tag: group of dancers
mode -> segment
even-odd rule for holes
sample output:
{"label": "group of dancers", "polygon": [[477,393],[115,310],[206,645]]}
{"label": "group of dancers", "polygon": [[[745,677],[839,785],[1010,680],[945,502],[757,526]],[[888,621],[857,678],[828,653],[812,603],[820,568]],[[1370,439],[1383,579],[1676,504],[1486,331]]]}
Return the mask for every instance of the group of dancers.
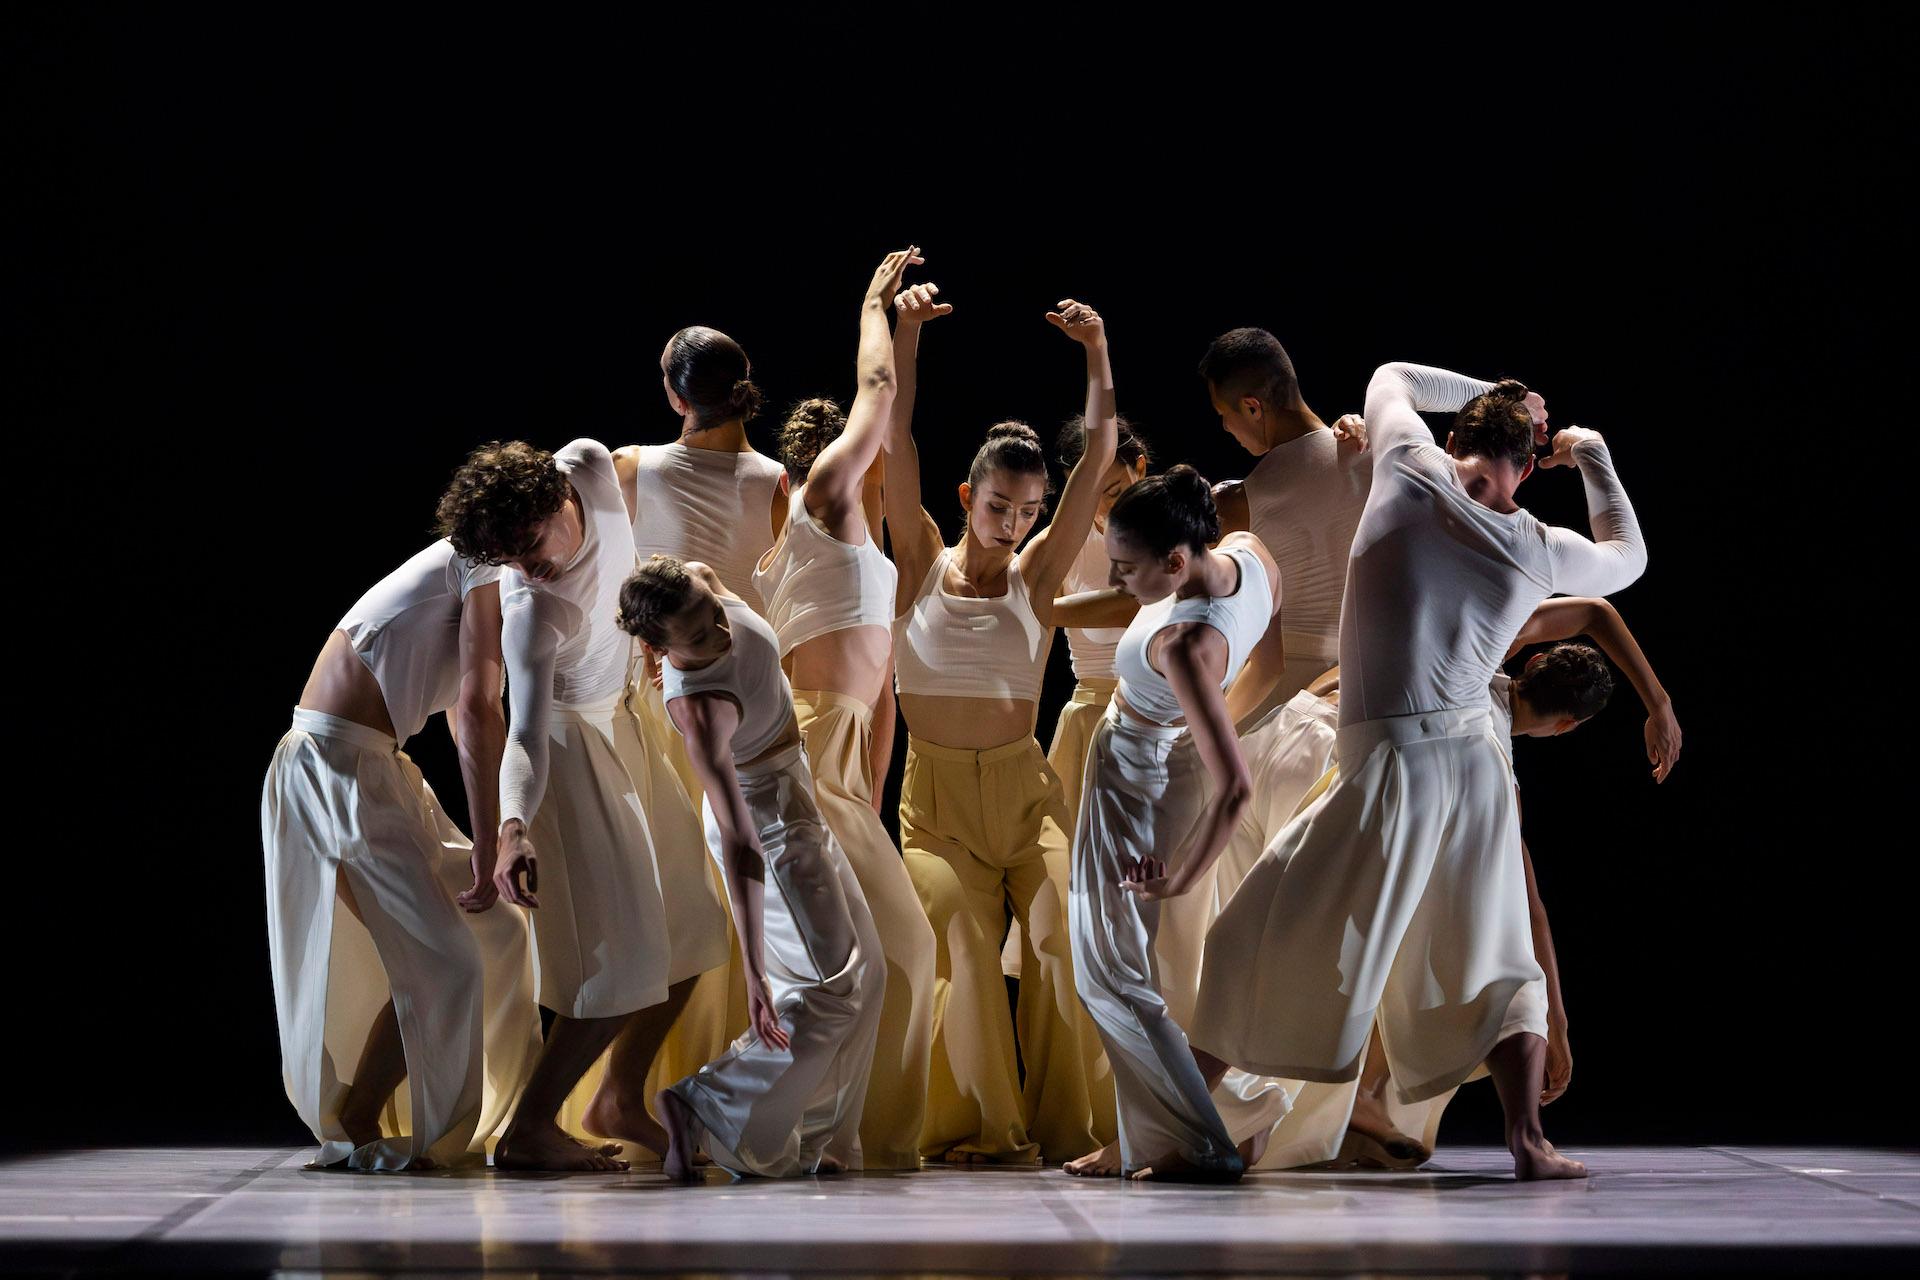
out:
{"label": "group of dancers", "polygon": [[[1637,520],[1596,431],[1548,428],[1545,401],[1528,387],[1395,362],[1373,374],[1361,413],[1326,423],[1307,406],[1284,348],[1263,329],[1235,329],[1212,342],[1199,371],[1224,428],[1259,460],[1245,480],[1212,487],[1185,464],[1156,473],[1144,435],[1118,416],[1104,318],[1070,298],[1045,316],[1085,357],[1085,410],[1061,431],[1057,500],[1040,436],[1019,421],[991,426],[958,490],[966,527],[953,542],[924,508],[913,423],[921,333],[952,312],[910,248],[882,261],[861,300],[854,400],[796,405],[780,434],[780,462],[752,450],[744,426],[762,404],[741,346],[709,327],[678,331],[660,356],[665,394],[683,429],[671,445],[489,443],[468,455],[438,503],[439,538],[365,593],[327,639],[268,770],[262,808],[271,961],[287,1094],[322,1146],[315,1165],[393,1171],[492,1161],[498,1169],[617,1170],[644,1158],[685,1179],[709,1161],[741,1176],[919,1169],[922,1160],[1063,1165],[1070,1174],[1231,1182],[1251,1167],[1412,1167],[1430,1158],[1441,1109],[1457,1086],[1482,1071],[1495,1080],[1518,1177],[1582,1176],[1542,1135],[1540,1113],[1572,1071],[1553,952],[1521,833],[1509,739],[1572,730],[1608,701],[1611,656],[1646,704],[1648,760],[1663,781],[1681,746],[1669,698],[1605,597],[1645,567]],[[473,833],[460,832],[402,748],[440,712],[454,735]],[[1513,497],[1536,466],[1580,470],[1593,536],[1538,522]],[[1077,684],[1044,753],[1034,737],[1043,673],[1058,628],[1067,629]],[[909,731],[895,845],[878,813],[897,718]],[[1418,414],[1456,414],[1443,449]],[[1505,660],[1544,643],[1514,676]]]}

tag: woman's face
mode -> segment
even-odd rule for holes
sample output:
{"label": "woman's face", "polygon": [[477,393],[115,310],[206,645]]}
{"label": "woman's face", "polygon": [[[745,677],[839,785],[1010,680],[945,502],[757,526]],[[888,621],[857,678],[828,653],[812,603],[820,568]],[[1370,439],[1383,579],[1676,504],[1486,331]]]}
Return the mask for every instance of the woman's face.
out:
{"label": "woman's face", "polygon": [[1176,548],[1165,557],[1156,556],[1131,535],[1110,525],[1104,532],[1104,544],[1111,563],[1109,585],[1130,594],[1143,605],[1163,599],[1177,589],[1184,579],[1189,559],[1186,548]]}
{"label": "woman's face", "polygon": [[722,602],[709,588],[695,579],[693,596],[684,608],[665,622],[668,655],[686,667],[702,666],[724,656],[731,647],[730,625]]}
{"label": "woman's face", "polygon": [[1145,477],[1147,461],[1144,455],[1131,464],[1117,458],[1110,464],[1103,478],[1094,521],[1095,531],[1104,531],[1107,517],[1114,503],[1125,490]]}
{"label": "woman's face", "polygon": [[1046,477],[1040,474],[1011,472],[997,469],[988,473],[977,488],[964,482],[960,487],[960,499],[968,514],[969,527],[974,537],[987,546],[1013,551],[1031,531],[1043,507],[1046,490]]}

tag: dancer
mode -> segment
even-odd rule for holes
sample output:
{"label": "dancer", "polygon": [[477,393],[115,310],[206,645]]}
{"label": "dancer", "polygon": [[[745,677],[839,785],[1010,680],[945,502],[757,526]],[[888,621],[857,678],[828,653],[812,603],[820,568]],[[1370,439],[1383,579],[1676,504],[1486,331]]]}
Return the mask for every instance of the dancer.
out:
{"label": "dancer", "polygon": [[[1066,930],[1067,822],[1059,781],[1032,736],[1051,629],[1051,600],[1084,543],[1115,446],[1113,390],[1103,323],[1095,310],[1069,298],[1047,319],[1085,347],[1088,382],[1086,452],[1072,470],[1053,522],[1020,551],[1047,497],[1046,465],[1036,434],[1022,423],[995,425],[958,490],[968,525],[957,547],[944,547],[938,527],[920,505],[921,476],[911,425],[919,319],[911,310],[899,312],[894,361],[899,384],[888,442],[885,496],[888,530],[900,576],[895,626],[897,689],[910,736],[900,804],[900,831],[906,862],[936,935],[938,976],[946,984],[944,1010],[938,1014],[923,1152],[957,1161],[1058,1161],[1086,1152],[1096,1131],[1111,1134],[1110,1103],[1096,1032],[1074,998]],[[1018,1057],[999,963],[1009,899],[1037,960],[1020,984]]]}
{"label": "dancer", "polygon": [[[750,1029],[720,1058],[659,1093],[655,1103],[671,1135],[663,1171],[675,1179],[693,1176],[692,1149],[703,1140],[713,1160],[737,1175],[785,1176],[860,1167],[859,1126],[886,978],[879,939],[853,871],[819,818],[777,637],[770,625],[705,567],[655,555],[642,565],[620,593],[620,623],[662,658],[663,696],[703,781],[709,849],[725,871],[747,977]],[[884,383],[883,364],[869,367],[874,381]]]}
{"label": "dancer", "polygon": [[[1546,465],[1581,467],[1597,541],[1541,523],[1513,502],[1512,492],[1533,469],[1533,444],[1545,440],[1545,403],[1519,383],[1487,384],[1424,366],[1393,364],[1375,372],[1364,412],[1376,451],[1375,482],[1353,548],[1342,622],[1341,771],[1329,790],[1292,821],[1256,865],[1210,932],[1192,1038],[1204,1070],[1215,1080],[1228,1065],[1288,1078],[1341,1082],[1356,1076],[1377,1014],[1385,1057],[1404,1100],[1443,1094],[1485,1061],[1502,1099],[1517,1177],[1583,1177],[1584,1167],[1555,1153],[1539,1127],[1545,1051],[1543,1002],[1519,998],[1543,978],[1530,944],[1511,788],[1485,699],[1494,669],[1531,610],[1553,591],[1605,593],[1633,582],[1646,564],[1637,523],[1599,434],[1574,426],[1558,432]],[[1434,446],[1416,412],[1459,409],[1447,451]]]}
{"label": "dancer", "polygon": [[[468,563],[443,539],[414,555],[365,594],[343,618],[321,651],[267,775],[261,806],[272,970],[287,1094],[322,1146],[314,1165],[388,1170],[453,1165],[483,1154],[486,1143],[512,1106],[539,1041],[524,919],[516,909],[492,907],[498,770],[505,730],[501,709],[499,571]],[[448,713],[477,838],[470,842],[453,824],[402,747],[439,712]],[[410,1087],[392,1103],[396,1124],[384,1137],[380,1118],[404,1076]]]}
{"label": "dancer", "polygon": [[[782,434],[781,447],[793,489],[785,528],[754,574],[791,680],[793,701],[819,812],[853,870],[873,919],[886,969],[885,993],[860,1129],[865,1168],[918,1169],[932,1039],[935,962],[933,933],[898,849],[876,811],[875,716],[894,712],[883,696],[890,682],[896,570],[879,545],[879,523],[865,507],[885,436],[895,390],[892,340],[885,315],[907,265],[922,263],[916,248],[889,256],[874,275],[861,310],[857,398],[845,417],[831,401],[808,401],[794,410]],[[900,292],[895,307],[924,319],[952,311],[925,282]]]}
{"label": "dancer", "polygon": [[[531,909],[541,1003],[556,1013],[546,1045],[494,1155],[497,1167],[605,1171],[627,1163],[573,1141],[554,1119],[566,1094],[622,1031],[629,1029],[636,1061],[650,1061],[691,978],[673,982],[667,911],[641,787],[625,762],[641,757],[638,725],[623,705],[632,645],[615,623],[619,590],[634,564],[632,528],[610,454],[599,442],[582,439],[553,455],[518,442],[478,449],[456,475],[441,505],[442,529],[463,556],[508,566],[502,624],[512,717],[501,769],[501,821],[496,882],[507,901]],[[695,937],[724,938],[724,916],[705,878],[671,904]]]}
{"label": "dancer", "polygon": [[[1202,883],[1251,798],[1251,783],[1222,694],[1258,645],[1277,650],[1280,633],[1267,634],[1280,606],[1279,574],[1258,540],[1244,532],[1222,540],[1212,496],[1199,474],[1184,464],[1129,488],[1113,506],[1104,536],[1113,580],[1143,604],[1115,651],[1119,687],[1090,747],[1074,851],[1070,928],[1078,990],[1101,1033],[1117,1084],[1121,1168],[1133,1179],[1236,1181],[1244,1169],[1187,1043],[1160,990],[1156,944],[1163,909],[1190,908],[1205,896],[1179,897]],[[1140,895],[1148,884],[1163,886],[1167,903]],[[1081,1174],[1101,1162],[1098,1154],[1068,1166]],[[1198,954],[1182,963],[1181,982],[1198,969]]]}

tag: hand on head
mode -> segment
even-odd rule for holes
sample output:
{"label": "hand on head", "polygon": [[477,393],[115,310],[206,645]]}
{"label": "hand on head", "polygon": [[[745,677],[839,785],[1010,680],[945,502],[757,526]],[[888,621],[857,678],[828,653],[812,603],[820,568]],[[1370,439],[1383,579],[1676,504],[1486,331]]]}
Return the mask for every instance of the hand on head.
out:
{"label": "hand on head", "polygon": [[1104,321],[1097,311],[1087,305],[1067,297],[1056,304],[1058,309],[1047,313],[1046,319],[1076,341],[1089,346],[1104,341]]}
{"label": "hand on head", "polygon": [[1547,428],[1548,413],[1544,399],[1538,392],[1528,391],[1523,400],[1529,411],[1534,429],[1534,441],[1537,446],[1547,443]]}
{"label": "hand on head", "polygon": [[1552,453],[1538,464],[1542,467],[1570,467],[1576,465],[1572,452],[1575,445],[1584,441],[1601,439],[1600,432],[1577,426],[1570,426],[1560,429],[1552,438]]}

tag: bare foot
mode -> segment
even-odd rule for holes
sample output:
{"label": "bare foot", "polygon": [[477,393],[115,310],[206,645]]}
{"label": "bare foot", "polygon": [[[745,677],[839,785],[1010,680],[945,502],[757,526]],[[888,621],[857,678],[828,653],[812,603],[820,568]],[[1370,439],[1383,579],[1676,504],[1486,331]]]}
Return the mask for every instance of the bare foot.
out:
{"label": "bare foot", "polygon": [[1360,1168],[1400,1170],[1414,1169],[1432,1158],[1432,1149],[1395,1128],[1381,1099],[1362,1090],[1356,1098],[1340,1154],[1342,1161],[1350,1161]]}
{"label": "bare foot", "polygon": [[1560,1155],[1549,1142],[1541,1138],[1533,1142],[1516,1141],[1511,1148],[1514,1157],[1516,1179],[1521,1181],[1567,1179],[1583,1179],[1589,1175],[1584,1164]]}
{"label": "bare foot", "polygon": [[511,1129],[498,1143],[494,1155],[494,1167],[503,1170],[537,1170],[579,1172],[618,1172],[628,1169],[627,1162],[582,1145],[552,1123],[538,1128]]}
{"label": "bare foot", "polygon": [[1172,1152],[1143,1167],[1126,1174],[1127,1180],[1140,1181],[1153,1180],[1192,1183],[1234,1183],[1239,1181],[1245,1172],[1237,1153],[1230,1160],[1215,1164],[1202,1165],[1193,1163],[1178,1152]]}
{"label": "bare foot", "polygon": [[814,1171],[816,1176],[823,1176],[847,1173],[847,1164],[836,1157],[829,1155],[822,1155]]}
{"label": "bare foot", "polygon": [[1081,1177],[1117,1177],[1121,1172],[1121,1159],[1119,1146],[1115,1143],[1110,1143],[1096,1151],[1065,1163],[1062,1170],[1069,1175]]}
{"label": "bare foot", "polygon": [[608,1081],[603,1083],[592,1099],[583,1117],[583,1127],[590,1133],[635,1144],[657,1155],[663,1155],[668,1144],[668,1136],[664,1128],[650,1115],[642,1104],[624,1105],[615,1095]]}
{"label": "bare foot", "polygon": [[992,1163],[991,1159],[986,1153],[965,1151],[955,1148],[949,1148],[942,1156],[945,1163],[955,1165],[980,1165]]}
{"label": "bare foot", "polygon": [[668,1178],[683,1181],[699,1180],[693,1161],[694,1132],[697,1125],[696,1117],[681,1098],[670,1089],[663,1089],[655,1095],[654,1105],[662,1119],[667,1139],[662,1171]]}
{"label": "bare foot", "polygon": [[1252,1169],[1263,1156],[1271,1137],[1272,1129],[1262,1129],[1239,1144],[1237,1150],[1245,1168]]}

